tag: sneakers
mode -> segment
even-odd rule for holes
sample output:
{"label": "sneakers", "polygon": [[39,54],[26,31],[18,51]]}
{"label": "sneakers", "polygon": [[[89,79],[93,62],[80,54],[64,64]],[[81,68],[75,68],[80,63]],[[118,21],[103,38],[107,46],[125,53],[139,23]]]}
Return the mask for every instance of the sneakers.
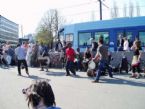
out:
{"label": "sneakers", "polygon": [[130,76],[130,78],[134,78],[138,79],[142,76],[139,74],[134,74]]}
{"label": "sneakers", "polygon": [[133,74],[129,77],[132,78],[136,78],[138,76],[134,73],[131,73]]}
{"label": "sneakers", "polygon": [[108,76],[111,78],[113,78],[113,76]]}
{"label": "sneakers", "polygon": [[21,76],[21,74],[16,74],[19,76]]}
{"label": "sneakers", "polygon": [[141,77],[139,73],[135,78],[138,79]]}
{"label": "sneakers", "polygon": [[136,76],[135,75],[131,75],[130,78],[136,78]]}
{"label": "sneakers", "polygon": [[76,76],[76,73],[73,73],[74,76]]}
{"label": "sneakers", "polygon": [[40,71],[44,71],[44,69],[40,69]]}
{"label": "sneakers", "polygon": [[95,80],[93,81],[91,82],[93,83],[99,83],[99,80]]}
{"label": "sneakers", "polygon": [[29,76],[28,77],[30,76],[28,72],[25,73]]}
{"label": "sneakers", "polygon": [[66,74],[66,76],[70,76],[70,74]]}

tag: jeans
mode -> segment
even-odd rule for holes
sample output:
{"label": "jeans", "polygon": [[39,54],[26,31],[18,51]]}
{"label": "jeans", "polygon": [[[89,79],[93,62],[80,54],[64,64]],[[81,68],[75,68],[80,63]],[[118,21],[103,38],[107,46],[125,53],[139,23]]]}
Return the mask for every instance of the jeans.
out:
{"label": "jeans", "polygon": [[102,71],[106,71],[107,68],[110,78],[111,77],[113,77],[112,73],[112,69],[109,67],[108,62],[107,60],[100,60],[98,67],[98,70],[96,72],[96,76],[95,80],[99,81],[99,79],[101,75]]}
{"label": "jeans", "polygon": [[67,75],[70,75],[69,69],[75,76],[76,74],[74,66],[74,62],[72,61],[67,61],[66,64],[66,71]]}

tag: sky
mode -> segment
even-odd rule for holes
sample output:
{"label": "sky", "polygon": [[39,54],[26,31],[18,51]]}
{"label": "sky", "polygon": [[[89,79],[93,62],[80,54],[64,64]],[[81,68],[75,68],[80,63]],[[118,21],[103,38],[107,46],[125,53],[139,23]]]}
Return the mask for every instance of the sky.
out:
{"label": "sky", "polygon": [[[68,24],[77,22],[99,20],[99,4],[97,0],[0,0],[0,15],[1,15],[18,24],[20,25],[18,26],[22,27],[23,33],[23,35],[26,35],[30,33],[35,33],[36,31],[36,29],[41,19],[46,12],[47,11],[50,9],[58,9],[59,12],[61,16],[63,16],[66,20]],[[103,6],[103,19],[109,19],[110,17],[110,10],[113,4],[113,1],[115,0],[104,0],[103,3],[106,4],[107,7]],[[145,11],[145,0],[116,0],[116,2],[118,6],[120,9],[122,8],[124,3],[127,2],[126,4],[130,3],[128,2],[130,1],[135,3],[139,2],[139,5],[142,6],[141,9],[141,11]],[[20,29],[19,34],[21,38],[21,27]]]}

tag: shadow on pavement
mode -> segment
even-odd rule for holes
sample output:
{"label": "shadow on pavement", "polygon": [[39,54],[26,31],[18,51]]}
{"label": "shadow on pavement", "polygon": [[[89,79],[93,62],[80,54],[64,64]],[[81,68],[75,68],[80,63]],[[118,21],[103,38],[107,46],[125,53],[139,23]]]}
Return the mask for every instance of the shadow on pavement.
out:
{"label": "shadow on pavement", "polygon": [[103,79],[101,79],[103,80],[99,82],[101,83],[114,84],[128,85],[132,86],[145,87],[145,82],[138,81],[128,80],[115,77],[112,79],[105,79],[107,78]]}
{"label": "shadow on pavement", "polygon": [[65,73],[63,72],[47,72],[46,75],[53,76],[65,76]]}
{"label": "shadow on pavement", "polygon": [[40,79],[45,79],[47,78],[43,78],[38,76],[30,75],[29,77],[27,76],[21,75],[21,77],[23,77],[33,79],[35,80]]}
{"label": "shadow on pavement", "polygon": [[75,75],[77,76],[72,75],[71,76],[75,78],[86,79],[93,80],[95,78],[86,76]]}
{"label": "shadow on pavement", "polygon": [[[46,75],[51,76],[66,76],[67,77],[65,72],[47,72]],[[90,77],[86,77],[78,75],[79,74],[73,75],[71,72],[69,77],[77,78],[84,79],[94,79]]]}

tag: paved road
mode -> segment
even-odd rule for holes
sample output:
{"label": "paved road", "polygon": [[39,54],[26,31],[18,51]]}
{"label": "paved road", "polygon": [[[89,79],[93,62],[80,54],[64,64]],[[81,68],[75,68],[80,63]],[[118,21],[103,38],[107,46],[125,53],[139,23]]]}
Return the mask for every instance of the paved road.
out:
{"label": "paved road", "polygon": [[8,69],[4,69],[0,68],[0,84],[1,82],[0,89],[0,109],[28,109],[27,104],[25,100],[25,96],[22,93],[22,89],[26,87],[30,84],[31,84],[32,80],[45,78],[50,79],[50,83],[52,86],[56,97],[56,101],[57,105],[61,107],[63,109],[145,109],[145,78],[140,79],[136,79],[128,78],[128,75],[117,75],[113,76],[116,78],[111,79],[108,77],[102,77],[101,79],[101,83],[91,83],[92,79],[87,77],[85,73],[83,72],[79,72],[77,77],[72,77],[74,76],[68,77],[64,76],[64,70],[58,69],[50,69],[48,73],[46,72],[39,71],[39,69],[35,68],[31,68],[29,69],[31,76],[29,79],[23,70],[22,74],[24,76],[17,76],[17,69],[16,67]]}

